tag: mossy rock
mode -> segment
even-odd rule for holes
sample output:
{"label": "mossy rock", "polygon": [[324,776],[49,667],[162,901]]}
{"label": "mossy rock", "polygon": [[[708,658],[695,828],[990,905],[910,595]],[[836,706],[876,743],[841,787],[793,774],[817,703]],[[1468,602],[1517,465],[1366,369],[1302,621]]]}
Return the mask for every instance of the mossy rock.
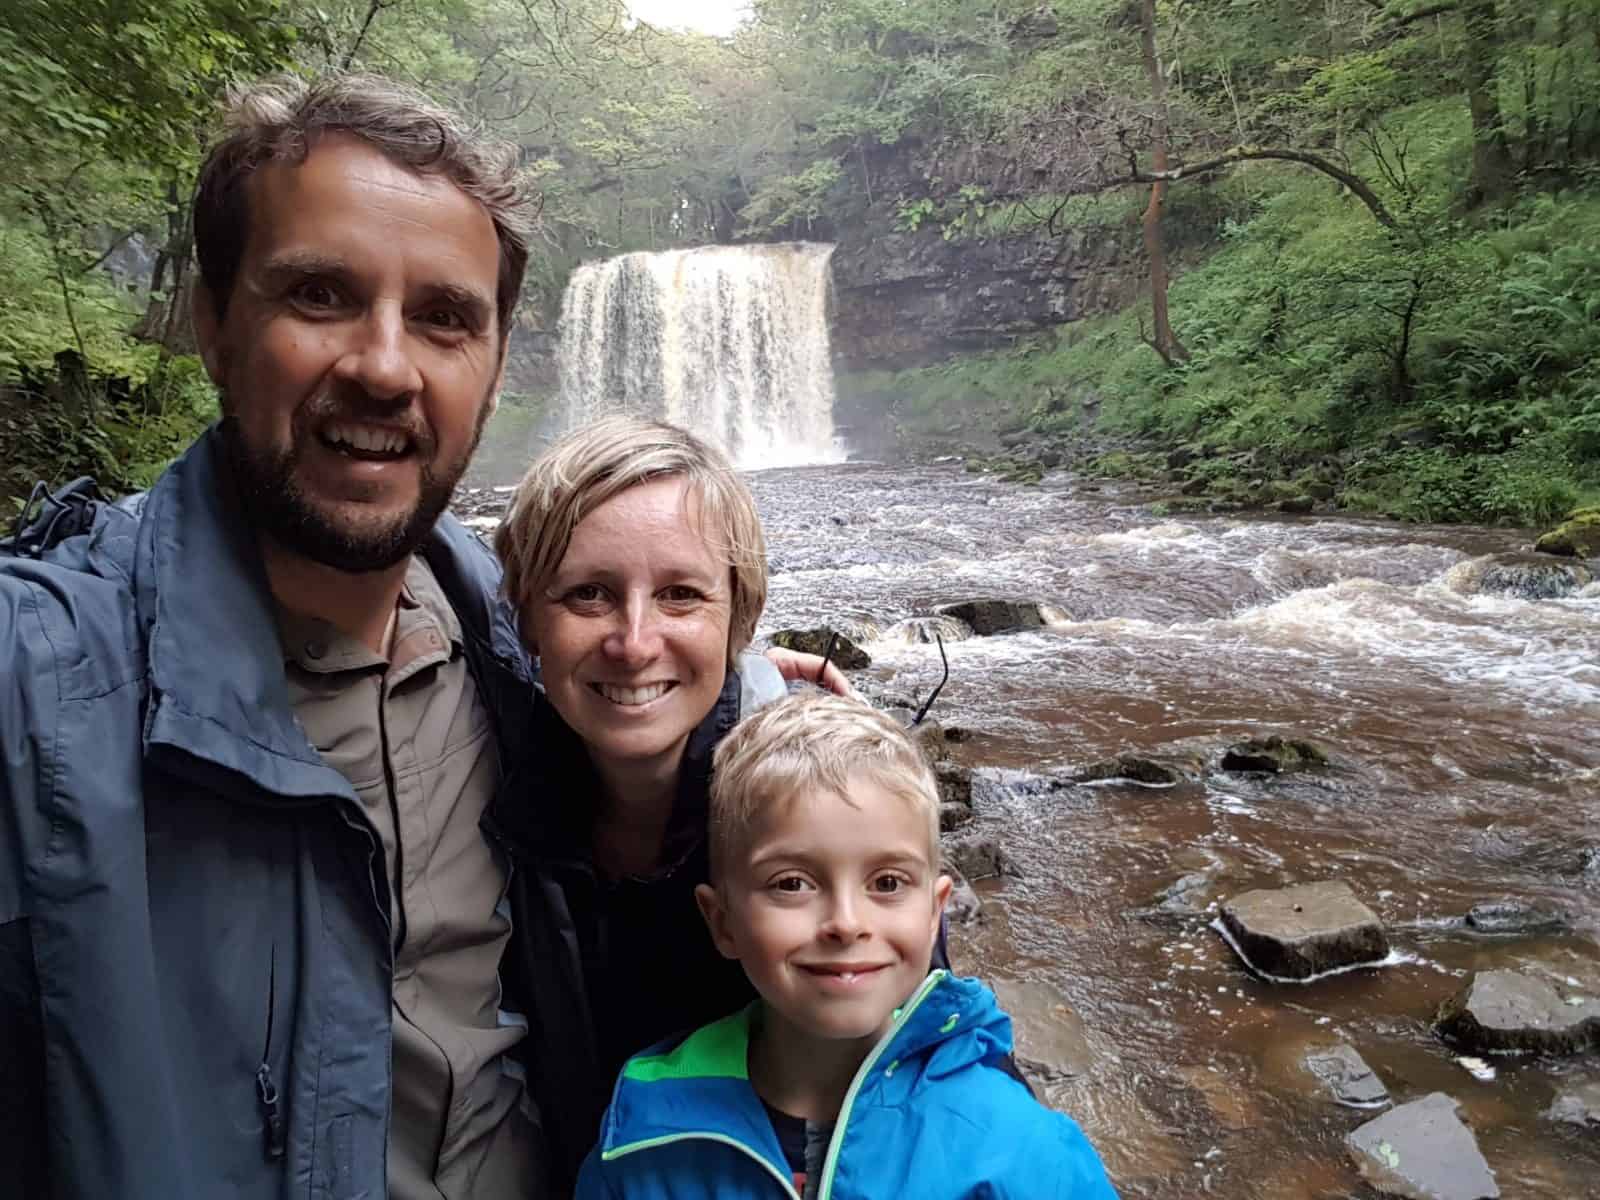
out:
{"label": "mossy rock", "polygon": [[1575,510],[1565,523],[1539,537],[1533,548],[1538,552],[1567,557],[1585,558],[1600,557],[1600,507],[1591,506]]}
{"label": "mossy rock", "polygon": [[[825,654],[834,631],[823,628],[808,630],[784,630],[773,633],[771,643],[775,646],[799,652],[821,656]],[[871,665],[871,659],[861,648],[843,634],[838,634],[831,661],[842,670],[852,670],[863,669]]]}
{"label": "mossy rock", "polygon": [[1228,747],[1223,756],[1220,765],[1224,771],[1253,771],[1278,773],[1324,767],[1328,764],[1327,756],[1320,748],[1305,740],[1274,735],[1261,738],[1251,738]]}

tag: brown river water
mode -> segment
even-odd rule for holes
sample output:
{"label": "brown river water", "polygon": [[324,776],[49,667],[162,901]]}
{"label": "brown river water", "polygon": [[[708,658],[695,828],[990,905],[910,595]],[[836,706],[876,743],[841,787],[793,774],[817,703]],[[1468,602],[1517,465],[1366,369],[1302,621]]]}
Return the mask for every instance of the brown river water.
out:
{"label": "brown river water", "polygon": [[[768,530],[773,579],[763,631],[828,624],[859,637],[875,661],[858,679],[921,698],[940,676],[937,647],[920,639],[935,605],[980,595],[1041,601],[1054,607],[1048,629],[947,643],[952,675],[934,714],[970,732],[952,753],[979,772],[973,795],[978,827],[1000,840],[1020,874],[979,884],[985,913],[953,935],[958,968],[1024,984],[1033,1035],[1051,1044],[1043,1094],[1087,1128],[1124,1197],[1372,1198],[1342,1146],[1343,1135],[1376,1114],[1335,1106],[1300,1066],[1307,1049],[1343,1041],[1358,1049],[1400,1103],[1437,1090],[1458,1099],[1506,1198],[1600,1197],[1600,1137],[1544,1117],[1559,1085],[1600,1076],[1600,1059],[1495,1058],[1493,1079],[1476,1078],[1429,1029],[1434,1010],[1477,969],[1511,967],[1543,975],[1569,993],[1600,995],[1600,880],[1584,880],[1579,853],[1600,844],[1600,587],[1560,601],[1476,594],[1465,581],[1475,556],[1527,547],[1527,532],[1401,525],[1343,517],[1151,516],[1134,490],[1056,476],[1031,489],[966,475],[956,466],[907,468],[862,464],[760,472],[751,477]],[[1386,921],[1399,961],[1305,985],[1267,984],[1252,977],[1208,925],[1216,902],[1245,889],[1342,878]],[[1160,788],[1121,783],[1042,789],[1028,781],[1126,751],[1207,754],[1250,732],[1307,736],[1329,751],[1329,770],[1266,778],[1209,771],[1198,781]],[[1476,903],[1510,897],[1566,912],[1568,930],[1538,937],[1471,936],[1454,921]],[[1162,892],[1187,876],[1190,911],[1154,912]]]}

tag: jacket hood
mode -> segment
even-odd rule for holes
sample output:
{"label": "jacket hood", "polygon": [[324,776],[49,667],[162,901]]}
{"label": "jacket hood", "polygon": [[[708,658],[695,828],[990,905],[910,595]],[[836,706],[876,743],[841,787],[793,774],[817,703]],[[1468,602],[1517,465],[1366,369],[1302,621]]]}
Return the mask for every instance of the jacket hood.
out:
{"label": "jacket hood", "polygon": [[[760,1099],[749,1084],[747,1061],[749,1042],[758,1002],[675,1043],[665,1043],[630,1060],[619,1077],[598,1150],[603,1161],[666,1142],[700,1135],[735,1141],[764,1160],[783,1179],[789,1178],[782,1152]],[[1011,1023],[982,982],[935,969],[901,1010],[896,1022],[864,1060],[846,1098],[839,1120],[847,1124],[853,1105],[911,1101],[916,1091],[975,1064],[997,1060],[1012,1049]]]}
{"label": "jacket hood", "polygon": [[[132,573],[138,619],[147,631],[152,699],[145,730],[146,749],[172,748],[186,754],[198,771],[214,768],[246,775],[269,792],[292,800],[347,794],[348,784],[320,759],[293,718],[269,590],[253,530],[246,521],[225,478],[221,432],[214,426],[165,472],[146,496],[125,506],[140,517]],[[473,651],[490,656],[526,685],[529,675],[507,607],[498,597],[498,571],[489,552],[452,517],[444,515],[420,549],[457,612]]]}

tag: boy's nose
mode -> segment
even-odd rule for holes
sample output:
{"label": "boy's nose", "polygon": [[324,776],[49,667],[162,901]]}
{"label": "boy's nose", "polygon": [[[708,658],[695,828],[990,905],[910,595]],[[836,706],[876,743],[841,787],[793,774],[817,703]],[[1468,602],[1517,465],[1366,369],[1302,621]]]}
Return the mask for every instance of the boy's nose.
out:
{"label": "boy's nose", "polygon": [[824,936],[841,941],[850,941],[857,940],[868,932],[861,918],[859,907],[849,897],[841,897],[832,904],[821,930]]}

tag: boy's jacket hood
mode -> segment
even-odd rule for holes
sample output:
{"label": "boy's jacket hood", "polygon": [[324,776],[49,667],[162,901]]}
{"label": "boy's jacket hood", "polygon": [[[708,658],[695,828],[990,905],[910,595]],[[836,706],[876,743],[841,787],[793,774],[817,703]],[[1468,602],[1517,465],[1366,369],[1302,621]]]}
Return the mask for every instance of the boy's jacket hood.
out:
{"label": "boy's jacket hood", "polygon": [[[748,1082],[747,1049],[759,1002],[700,1030],[674,1045],[668,1042],[630,1060],[618,1080],[598,1151],[607,1160],[669,1140],[709,1135],[736,1141],[765,1160],[775,1174],[787,1182],[789,1172],[767,1113]],[[847,1124],[853,1107],[908,1100],[920,1089],[977,1063],[997,1061],[1012,1049],[1011,1024],[988,989],[978,981],[935,970],[907,1002],[895,1024],[864,1061],[839,1116]]]}

